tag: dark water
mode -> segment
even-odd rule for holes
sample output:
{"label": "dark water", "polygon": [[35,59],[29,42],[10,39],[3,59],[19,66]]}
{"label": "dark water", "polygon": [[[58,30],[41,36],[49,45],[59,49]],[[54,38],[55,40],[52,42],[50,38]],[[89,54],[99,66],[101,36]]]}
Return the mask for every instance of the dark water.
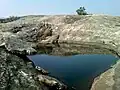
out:
{"label": "dark water", "polygon": [[75,89],[77,90],[90,90],[90,88],[94,78],[98,75],[100,74],[109,68],[110,68],[110,66],[116,62],[118,58],[115,57],[111,55],[99,55],[95,54],[91,55],[83,55],[67,56],[53,56],[45,55],[41,54],[43,55],[39,55],[29,56],[29,57],[35,64],[36,65],[40,66],[45,69],[49,71],[51,75],[57,78],[63,82],[67,85],[68,85],[70,89],[68,90],[72,90],[71,87],[77,88]]}

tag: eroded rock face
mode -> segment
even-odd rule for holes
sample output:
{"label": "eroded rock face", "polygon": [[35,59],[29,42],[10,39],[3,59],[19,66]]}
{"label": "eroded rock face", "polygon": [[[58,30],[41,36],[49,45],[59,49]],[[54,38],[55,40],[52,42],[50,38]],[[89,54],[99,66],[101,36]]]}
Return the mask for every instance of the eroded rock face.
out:
{"label": "eroded rock face", "polygon": [[[25,56],[19,57],[16,55],[10,53],[3,48],[0,48],[0,77],[0,90],[6,90],[4,89],[9,90],[51,90],[50,88],[54,87],[55,90],[65,90],[65,88],[66,86],[57,80],[48,76],[42,75],[43,74],[42,71],[38,71],[33,68],[32,62],[26,57]],[[49,85],[49,86],[47,85],[48,83]]]}
{"label": "eroded rock face", "polygon": [[82,42],[88,42],[100,44],[105,44],[110,46],[110,48],[118,50],[119,53],[119,44],[120,40],[117,38],[120,38],[119,33],[120,35],[120,26],[119,28],[120,21],[120,17],[100,15],[88,15],[84,16],[72,15],[58,15],[54,16],[31,16],[21,17],[19,20],[4,24],[0,24],[0,30],[4,38],[6,32],[8,32],[20,39],[29,42],[42,44],[41,43],[47,44],[48,43],[54,43],[54,41],[57,41],[57,43],[63,43],[61,42],[72,43],[76,43],[80,44]]}
{"label": "eroded rock face", "polygon": [[37,46],[37,48],[35,48],[39,51],[37,53],[41,54],[45,54],[59,56],[68,56],[80,54],[110,54],[116,56],[117,56],[116,52],[115,51],[108,48],[104,45],[100,44],[102,45],[94,45],[96,44],[91,45],[87,43],[81,44],[83,43],[79,44],[61,44],[49,45],[45,45],[47,46],[41,45]]}
{"label": "eroded rock face", "polygon": [[0,84],[1,82],[0,87],[0,89],[5,90],[3,89],[12,90],[21,89],[25,89],[29,90],[30,88],[38,90],[43,90],[40,88],[42,88],[35,78],[35,69],[32,68],[34,67],[29,67],[27,66],[27,62],[24,61],[24,60],[17,56],[9,53],[4,49],[2,48],[0,48],[0,64],[1,62],[0,67]]}

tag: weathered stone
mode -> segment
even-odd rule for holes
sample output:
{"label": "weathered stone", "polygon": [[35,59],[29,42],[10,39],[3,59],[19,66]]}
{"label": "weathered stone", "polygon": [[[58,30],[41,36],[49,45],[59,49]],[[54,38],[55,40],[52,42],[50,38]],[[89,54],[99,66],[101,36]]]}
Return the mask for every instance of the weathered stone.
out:
{"label": "weathered stone", "polygon": [[[22,58],[8,52],[5,49],[1,48],[0,49],[0,64],[1,62],[0,67],[0,90],[51,90],[49,89],[53,86],[46,86],[44,82],[43,83],[44,79],[48,79],[47,76],[46,76],[42,75],[42,73],[39,72],[39,73],[33,67],[32,63],[29,62],[32,62],[26,59],[28,59],[26,56],[26,58],[22,56]],[[49,81],[49,82],[53,82],[53,81],[57,83],[58,83],[60,84],[55,87],[57,88],[61,88],[65,87],[64,84],[60,83],[60,82],[53,78],[52,77]],[[44,77],[40,82],[38,76],[41,75],[43,76],[41,77]],[[58,90],[65,90],[63,89],[55,89]],[[28,66],[29,63],[29,68]]]}
{"label": "weathered stone", "polygon": [[50,87],[55,90],[63,90],[67,89],[67,86],[66,86],[54,78],[48,76],[38,75],[38,78],[40,82],[42,82],[46,85]]}
{"label": "weathered stone", "polygon": [[0,64],[1,62],[0,67],[0,74],[1,76],[0,81],[1,85],[0,83],[0,89],[5,90],[5,89],[10,90],[21,89],[19,90],[23,89],[21,90],[25,89],[30,90],[28,89],[33,88],[37,90],[40,89],[38,90],[43,90],[39,88],[42,88],[37,81],[36,82],[34,78],[35,76],[35,71],[32,66],[32,68],[27,68],[25,63],[24,60],[17,56],[9,53],[4,49],[2,48],[0,48]]}
{"label": "weathered stone", "polygon": [[44,74],[48,74],[49,72],[38,66],[35,66],[35,69],[39,71],[40,73]]}
{"label": "weathered stone", "polygon": [[80,54],[110,54],[116,56],[118,56],[115,51],[108,48],[106,48],[108,47],[102,44],[98,44],[100,45],[94,44],[83,43],[79,44],[58,44],[52,45],[54,44],[50,45],[44,45],[46,46],[39,44],[36,49],[40,52],[37,53],[41,54],[45,54],[43,53],[51,55],[64,56],[68,56]]}
{"label": "weathered stone", "polygon": [[16,36],[11,36],[6,38],[5,39],[5,48],[9,51],[16,53],[27,55],[28,54],[35,53],[36,51],[36,50],[32,48],[32,44],[20,39],[15,37]]}
{"label": "weathered stone", "polygon": [[100,75],[102,76],[97,77],[94,81],[93,86],[92,84],[91,90],[115,90],[117,89],[113,89],[113,86],[115,82],[113,78],[114,76],[114,69],[109,69],[109,70],[102,74]]}

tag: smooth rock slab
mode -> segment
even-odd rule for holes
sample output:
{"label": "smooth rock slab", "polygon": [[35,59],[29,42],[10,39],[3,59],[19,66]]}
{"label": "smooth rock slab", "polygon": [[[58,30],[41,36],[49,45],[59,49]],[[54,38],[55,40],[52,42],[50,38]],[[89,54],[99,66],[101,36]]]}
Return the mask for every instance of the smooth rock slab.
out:
{"label": "smooth rock slab", "polygon": [[95,80],[92,86],[91,90],[120,90],[120,60],[118,60],[118,61],[113,67],[102,74],[97,78]]}

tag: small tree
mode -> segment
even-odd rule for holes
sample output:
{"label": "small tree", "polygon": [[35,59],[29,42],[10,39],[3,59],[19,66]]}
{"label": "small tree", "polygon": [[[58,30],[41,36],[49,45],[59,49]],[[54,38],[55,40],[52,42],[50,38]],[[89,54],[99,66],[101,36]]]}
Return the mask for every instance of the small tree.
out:
{"label": "small tree", "polygon": [[84,10],[87,10],[83,7],[81,7],[75,11],[78,13],[76,14],[81,15],[87,15],[87,12]]}

